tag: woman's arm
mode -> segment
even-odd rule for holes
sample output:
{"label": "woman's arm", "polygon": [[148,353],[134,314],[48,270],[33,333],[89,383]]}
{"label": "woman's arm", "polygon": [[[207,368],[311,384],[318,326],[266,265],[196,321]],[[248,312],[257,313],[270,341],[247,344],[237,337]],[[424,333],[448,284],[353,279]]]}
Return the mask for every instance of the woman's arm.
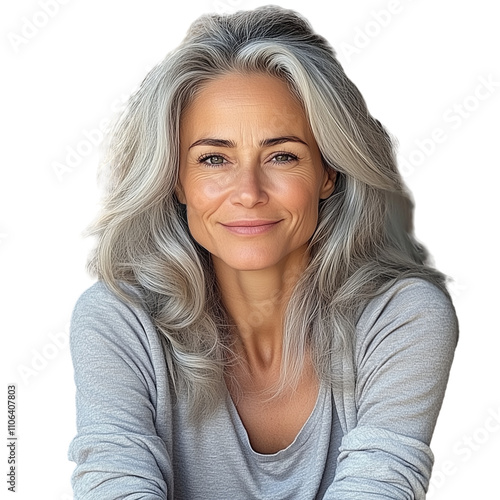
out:
{"label": "woman's arm", "polygon": [[371,301],[358,321],[354,369],[354,392],[352,400],[356,419],[355,426],[343,437],[334,484],[328,491],[324,498],[343,500],[357,499],[372,500],[424,499],[433,465],[433,456],[429,446],[444,395],[458,337],[458,325],[453,305],[437,287],[420,279],[404,279],[387,292]]}
{"label": "woman's arm", "polygon": [[167,480],[172,477],[172,468],[166,442],[158,435],[157,410],[167,403],[158,386],[159,381],[166,382],[164,363],[160,363],[161,347],[150,324],[144,328],[148,320],[144,312],[130,307],[117,299],[102,283],[98,282],[86,291],[78,300],[71,319],[70,342],[76,382],[77,432],[69,448],[69,459],[77,463],[72,478],[75,500],[132,499],[155,500],[171,498],[173,493],[167,490]]}

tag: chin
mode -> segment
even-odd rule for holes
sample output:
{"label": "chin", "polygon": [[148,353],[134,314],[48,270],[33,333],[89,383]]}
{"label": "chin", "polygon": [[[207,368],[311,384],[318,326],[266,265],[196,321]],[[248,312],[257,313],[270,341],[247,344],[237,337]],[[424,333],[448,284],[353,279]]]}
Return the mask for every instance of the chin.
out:
{"label": "chin", "polygon": [[225,266],[238,271],[258,271],[271,268],[279,264],[282,259],[278,257],[272,257],[268,255],[264,256],[255,255],[255,254],[246,256],[241,254],[238,255],[238,250],[235,250],[231,256],[222,256],[220,255],[216,257],[219,262]]}

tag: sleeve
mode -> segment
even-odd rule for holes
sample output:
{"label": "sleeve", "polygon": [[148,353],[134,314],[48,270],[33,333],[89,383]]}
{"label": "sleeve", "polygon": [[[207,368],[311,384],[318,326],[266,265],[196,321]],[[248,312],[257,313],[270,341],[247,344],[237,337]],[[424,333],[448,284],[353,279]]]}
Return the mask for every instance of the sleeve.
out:
{"label": "sleeve", "polygon": [[442,403],[458,337],[458,324],[454,308],[447,296],[434,285],[419,279],[407,279],[401,281],[380,297],[373,300],[366,308],[358,321],[354,373],[354,401],[357,425],[344,435],[339,452],[335,479],[324,498],[338,500],[425,499],[433,464],[433,455],[429,447],[433,432]]}
{"label": "sleeve", "polygon": [[75,306],[71,320],[70,335],[70,346],[73,363],[76,388],[77,434],[70,444],[68,457],[77,464],[71,477],[75,500],[97,500],[128,499],[155,500],[171,498],[172,493],[167,491],[167,478],[172,477],[172,468],[165,441],[158,434],[155,423],[158,402],[157,385],[157,367],[153,364],[152,350],[155,338],[145,332],[144,323],[135,310],[115,296],[99,282],[81,295]]}

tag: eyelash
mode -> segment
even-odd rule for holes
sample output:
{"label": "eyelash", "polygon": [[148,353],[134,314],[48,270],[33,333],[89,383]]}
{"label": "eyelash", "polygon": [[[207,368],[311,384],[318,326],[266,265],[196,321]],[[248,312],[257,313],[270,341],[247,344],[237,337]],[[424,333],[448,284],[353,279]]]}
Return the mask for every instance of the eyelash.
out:
{"label": "eyelash", "polygon": [[274,158],[278,156],[288,156],[290,159],[286,161],[272,161],[273,164],[285,164],[293,162],[298,160],[298,158],[296,155],[286,152],[278,152],[272,157]]}
{"label": "eyelash", "polygon": [[[211,167],[217,167],[224,164],[224,162],[216,164],[206,163],[209,159],[214,157],[221,158],[226,161],[228,160],[222,155],[213,153],[208,153],[210,154],[205,154],[200,156],[197,161]],[[278,161],[272,160],[272,163],[276,165],[282,165],[290,163],[299,159],[296,155],[284,151],[282,152],[278,152],[274,154],[272,158],[280,156],[285,156],[289,157],[289,160],[283,161]]]}
{"label": "eyelash", "polygon": [[219,166],[224,164],[225,163],[216,164],[206,163],[208,159],[216,157],[221,158],[226,161],[227,161],[225,157],[219,154],[209,153],[211,154],[206,154],[202,155],[197,159],[198,163],[204,163],[206,166],[215,167]]}

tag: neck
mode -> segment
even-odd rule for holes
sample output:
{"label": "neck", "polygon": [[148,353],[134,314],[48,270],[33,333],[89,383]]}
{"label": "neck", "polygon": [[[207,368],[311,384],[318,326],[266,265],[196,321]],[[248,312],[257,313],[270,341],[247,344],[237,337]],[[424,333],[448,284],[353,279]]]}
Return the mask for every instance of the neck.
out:
{"label": "neck", "polygon": [[238,355],[243,357],[248,369],[252,372],[256,371],[261,372],[275,371],[281,364],[282,341],[283,334],[282,327],[286,307],[292,292],[299,278],[307,265],[308,255],[305,248],[301,248],[271,268],[259,270],[238,270],[230,268],[217,258],[213,258],[214,267],[224,305],[235,326],[235,349]]}

